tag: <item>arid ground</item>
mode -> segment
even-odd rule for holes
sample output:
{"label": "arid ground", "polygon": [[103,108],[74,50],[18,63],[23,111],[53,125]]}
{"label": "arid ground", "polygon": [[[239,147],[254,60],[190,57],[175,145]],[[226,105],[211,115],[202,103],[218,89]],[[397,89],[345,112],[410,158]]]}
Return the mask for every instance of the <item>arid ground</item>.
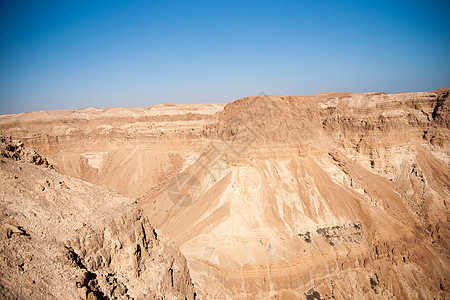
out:
{"label": "arid ground", "polygon": [[1,147],[0,178],[0,297],[10,299],[390,299],[450,299],[449,221],[450,187],[450,110],[449,88],[430,92],[386,94],[323,93],[311,96],[260,96],[244,98],[227,104],[167,104],[138,108],[89,108],[72,111],[45,111],[0,116]]}

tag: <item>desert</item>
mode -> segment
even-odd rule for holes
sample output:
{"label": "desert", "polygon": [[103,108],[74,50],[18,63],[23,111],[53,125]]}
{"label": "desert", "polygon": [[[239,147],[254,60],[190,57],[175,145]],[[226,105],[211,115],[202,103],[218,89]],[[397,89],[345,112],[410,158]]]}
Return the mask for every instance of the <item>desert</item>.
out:
{"label": "desert", "polygon": [[442,88],[429,92],[399,93],[357,93],[329,92],[306,96],[274,96],[262,94],[222,104],[161,104],[148,107],[40,111],[0,116],[1,148],[1,187],[0,293],[2,298],[13,299],[348,299],[443,299],[449,298],[449,258],[450,140],[449,89]]}

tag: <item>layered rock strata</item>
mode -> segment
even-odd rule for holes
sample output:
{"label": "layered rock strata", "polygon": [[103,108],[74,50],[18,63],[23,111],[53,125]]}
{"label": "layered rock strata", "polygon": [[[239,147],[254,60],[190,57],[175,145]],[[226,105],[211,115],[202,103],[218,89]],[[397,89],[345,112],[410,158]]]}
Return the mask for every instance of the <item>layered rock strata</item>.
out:
{"label": "layered rock strata", "polygon": [[[450,150],[449,89],[440,89],[433,92],[386,94],[323,93],[311,96],[263,96],[243,98],[225,105],[159,106],[151,108],[92,110],[24,114],[0,117],[0,127],[5,133],[25,139],[25,143],[45,152],[57,170],[115,189],[125,195],[137,197],[145,216],[172,239],[186,257],[199,297],[207,299],[302,298],[369,298],[402,299],[431,298],[444,299],[449,297],[449,220],[448,201],[450,194]],[[141,118],[152,111],[152,118]]]}

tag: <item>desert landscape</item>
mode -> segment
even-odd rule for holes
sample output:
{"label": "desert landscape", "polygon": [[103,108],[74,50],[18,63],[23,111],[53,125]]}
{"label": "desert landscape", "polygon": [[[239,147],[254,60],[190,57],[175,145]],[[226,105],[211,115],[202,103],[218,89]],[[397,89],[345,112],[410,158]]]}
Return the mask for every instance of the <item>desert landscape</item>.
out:
{"label": "desert landscape", "polygon": [[449,221],[450,177],[450,89],[443,88],[428,92],[402,93],[361,93],[329,92],[308,96],[272,96],[263,94],[223,104],[161,104],[148,107],[40,111],[0,116],[1,147],[0,176],[0,297],[7,299],[444,299],[450,298]]}

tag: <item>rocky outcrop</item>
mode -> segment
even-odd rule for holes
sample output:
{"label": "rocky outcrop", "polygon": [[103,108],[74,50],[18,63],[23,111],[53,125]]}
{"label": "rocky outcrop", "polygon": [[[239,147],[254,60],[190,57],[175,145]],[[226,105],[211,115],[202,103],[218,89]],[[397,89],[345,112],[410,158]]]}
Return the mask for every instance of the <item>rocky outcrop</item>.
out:
{"label": "rocky outcrop", "polygon": [[82,276],[77,278],[76,285],[88,294],[93,289],[90,281],[95,279],[95,287],[97,287],[97,293],[102,293],[104,297],[113,299],[118,298],[136,299],[143,298],[156,298],[177,299],[181,298],[193,299],[194,292],[185,259],[176,247],[166,238],[155,230],[139,210],[136,209],[128,214],[123,214],[117,219],[107,221],[100,227],[96,229],[83,223],[76,238],[67,242],[65,246],[69,260],[83,272]]}
{"label": "rocky outcrop", "polygon": [[0,164],[0,225],[1,229],[0,246],[0,297],[6,299],[190,299],[195,299],[195,293],[185,259],[177,247],[151,225],[148,219],[137,206],[134,199],[126,198],[111,191],[70,177],[64,176],[48,169],[21,162],[22,158],[28,161],[28,156],[20,156],[26,152],[20,144],[19,156],[10,158],[2,157]]}
{"label": "rocky outcrop", "polygon": [[10,158],[12,159],[30,163],[37,165],[41,165],[50,168],[54,167],[50,164],[49,164],[48,160],[40,155],[35,151],[29,148],[25,148],[23,142],[16,140],[12,140],[11,136],[7,137],[0,135],[0,155],[5,158]]}

